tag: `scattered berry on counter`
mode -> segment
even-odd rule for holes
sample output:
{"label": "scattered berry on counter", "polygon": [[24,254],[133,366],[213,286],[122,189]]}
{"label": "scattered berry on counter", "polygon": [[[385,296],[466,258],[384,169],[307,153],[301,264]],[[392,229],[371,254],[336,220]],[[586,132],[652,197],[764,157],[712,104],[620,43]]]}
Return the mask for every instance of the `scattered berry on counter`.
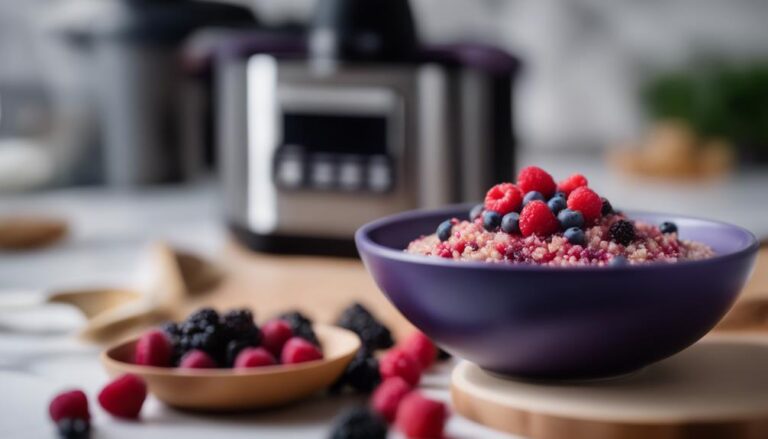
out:
{"label": "scattered berry on counter", "polygon": [[293,332],[290,326],[286,321],[279,319],[274,319],[262,325],[261,332],[263,337],[262,342],[263,347],[266,349],[276,357],[279,357],[286,342],[293,337]]}
{"label": "scattered berry on counter", "polygon": [[336,325],[354,332],[359,336],[364,347],[367,351],[372,352],[376,350],[391,348],[394,344],[390,329],[383,324],[365,307],[359,303],[355,303],[345,309],[336,321]]}
{"label": "scattered berry on counter", "polygon": [[65,418],[90,420],[90,416],[87,397],[83,391],[79,390],[73,390],[60,393],[54,397],[49,406],[49,414],[54,423]]}
{"label": "scattered berry on counter", "polygon": [[556,195],[549,200],[547,204],[550,210],[556,215],[563,210],[567,208],[567,202],[564,196],[560,196]]}
{"label": "scattered berry on counter", "polygon": [[469,213],[469,219],[470,221],[474,221],[475,219],[480,217],[485,208],[484,204],[481,203],[474,206],[472,208]]}
{"label": "scattered berry on counter", "polygon": [[182,357],[180,362],[179,367],[193,369],[201,369],[218,368],[216,363],[206,352],[199,350],[191,350]]}
{"label": "scattered berry on counter", "polygon": [[446,351],[441,348],[438,348],[438,352],[437,359],[440,361],[444,361],[449,359],[453,356],[448,352]]}
{"label": "scattered berry on counter", "polygon": [[386,439],[387,435],[388,426],[384,419],[366,407],[356,407],[344,411],[334,419],[332,428],[329,439]]}
{"label": "scattered berry on counter", "polygon": [[414,391],[405,396],[399,405],[396,416],[396,424],[399,430],[406,436],[410,438],[443,438],[443,433],[445,424],[449,415],[447,408],[444,403],[425,398],[420,392]]}
{"label": "scattered berry on counter", "polygon": [[558,184],[558,190],[564,193],[566,197],[574,190],[580,187],[584,187],[588,186],[588,180],[581,174],[576,173],[563,180]]}
{"label": "scattered berry on counter", "polygon": [[[249,347],[242,350],[235,359],[234,368],[239,369],[262,367],[269,366],[277,364],[277,361],[271,353],[265,349],[260,347],[258,348]],[[303,341],[316,349],[318,349],[305,340],[296,338]]]}
{"label": "scattered berry on counter", "polygon": [[59,439],[88,439],[90,436],[90,422],[82,418],[63,418],[57,421],[57,434]]}
{"label": "scattered berry on counter", "polygon": [[538,192],[545,197],[549,198],[555,193],[557,186],[552,176],[541,168],[533,166],[525,167],[519,172],[517,180],[517,185],[523,193],[528,193],[532,191]]}
{"label": "scattered berry on counter", "polygon": [[625,246],[629,244],[635,239],[636,235],[635,228],[632,222],[625,220],[619,220],[610,226],[609,230],[609,234],[612,240],[616,242]]}
{"label": "scattered berry on counter", "polygon": [[584,226],[584,218],[581,212],[569,209],[565,209],[558,213],[557,218],[560,225],[561,229],[565,230],[576,227],[576,228],[580,228]]}
{"label": "scattered berry on counter", "polygon": [[523,194],[517,186],[511,183],[503,183],[494,186],[487,192],[484,205],[486,210],[494,211],[501,215],[511,212],[516,211],[520,208],[523,198]]}
{"label": "scattered berry on counter", "polygon": [[523,199],[522,207],[523,206],[524,207],[531,202],[537,200],[542,201],[546,201],[545,197],[539,192],[537,191],[531,191],[527,193],[526,193]]}
{"label": "scattered berry on counter", "polygon": [[393,377],[387,379],[378,386],[371,396],[370,403],[371,408],[384,418],[387,422],[392,423],[395,419],[398,407],[403,398],[412,391],[412,388],[406,381],[399,377]]}
{"label": "scattered berry on counter", "polygon": [[601,197],[602,202],[602,206],[601,213],[604,216],[612,214],[614,214],[614,210],[613,207],[608,199],[604,197]]}
{"label": "scattered berry on counter", "polygon": [[303,338],[299,337],[292,337],[284,345],[281,355],[281,362],[284,364],[295,364],[323,359],[323,354],[317,346]]}
{"label": "scattered berry on counter", "polygon": [[344,373],[330,389],[332,393],[339,393],[347,386],[358,392],[368,394],[381,383],[381,376],[379,370],[379,362],[364,348],[359,350],[354,358],[347,367]]}
{"label": "scattered berry on counter", "polygon": [[405,380],[410,386],[417,386],[420,380],[422,371],[418,361],[410,354],[400,349],[393,349],[388,351],[381,357],[379,367],[381,378],[385,380],[392,377],[398,376]]}
{"label": "scattered berry on counter", "polygon": [[441,241],[445,241],[450,238],[453,225],[451,220],[446,220],[439,224],[436,232],[438,237]]}
{"label": "scattered berry on counter", "polygon": [[115,417],[131,419],[137,419],[147,395],[147,388],[145,383],[140,377],[130,374],[126,374],[116,379],[103,388],[98,396],[98,400],[103,409]]}
{"label": "scattered berry on counter", "polygon": [[135,349],[135,354],[134,363],[141,365],[163,367],[167,367],[171,366],[173,350],[169,337],[162,330],[150,330],[142,335],[137,342]]}
{"label": "scattered berry on counter", "polygon": [[567,229],[564,233],[564,237],[568,240],[568,242],[574,245],[579,245],[583,246],[586,245],[586,236],[585,232],[581,229],[577,227],[572,227]]}
{"label": "scattered berry on counter", "polygon": [[515,212],[511,212],[503,216],[501,223],[501,229],[505,232],[510,234],[515,233],[515,234],[520,233],[519,225],[519,221],[520,215]]}
{"label": "scattered berry on counter", "polygon": [[483,222],[483,226],[486,230],[490,231],[494,231],[500,227],[502,218],[500,214],[494,211],[485,211],[482,216]]}
{"label": "scattered berry on counter", "polygon": [[574,189],[568,196],[567,205],[569,209],[580,211],[583,215],[587,225],[591,225],[601,217],[603,204],[602,198],[591,189],[585,186]]}
{"label": "scattered berry on counter", "polygon": [[671,222],[664,222],[659,226],[661,233],[666,234],[677,233],[678,229],[675,223]]}
{"label": "scattered berry on counter", "polygon": [[609,262],[609,266],[624,266],[629,264],[629,260],[625,257],[621,255],[615,255],[617,256],[613,256]]}
{"label": "scattered berry on counter", "polygon": [[434,364],[437,356],[437,348],[433,342],[426,335],[419,331],[416,331],[403,340],[402,342],[398,343],[398,347],[415,358],[419,363],[422,370],[426,370]]}
{"label": "scattered berry on counter", "polygon": [[519,224],[520,230],[523,236],[537,235],[542,236],[546,236],[556,232],[559,228],[559,223],[547,205],[542,201],[536,200],[524,207],[520,215]]}
{"label": "scattered berry on counter", "polygon": [[312,328],[312,321],[299,311],[293,311],[291,312],[284,313],[277,317],[285,321],[290,325],[294,335],[295,336],[303,338],[319,347],[320,344]]}

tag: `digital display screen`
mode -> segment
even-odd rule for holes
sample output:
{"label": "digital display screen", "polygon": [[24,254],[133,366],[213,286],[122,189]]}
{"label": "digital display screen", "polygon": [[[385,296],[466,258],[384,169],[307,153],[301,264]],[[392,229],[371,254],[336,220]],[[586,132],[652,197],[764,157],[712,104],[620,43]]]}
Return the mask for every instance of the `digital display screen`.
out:
{"label": "digital display screen", "polygon": [[366,156],[375,155],[387,155],[387,118],[382,116],[375,116],[319,114],[315,113],[309,114],[292,112],[283,114],[283,145],[290,145],[302,147],[306,153],[325,153],[362,155]]}

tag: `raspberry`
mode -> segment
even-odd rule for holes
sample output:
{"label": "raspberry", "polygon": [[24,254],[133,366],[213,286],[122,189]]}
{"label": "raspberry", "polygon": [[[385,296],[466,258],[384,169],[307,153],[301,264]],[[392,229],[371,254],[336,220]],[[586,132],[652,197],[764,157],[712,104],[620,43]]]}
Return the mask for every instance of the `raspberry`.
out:
{"label": "raspberry", "polygon": [[632,242],[636,238],[636,233],[634,225],[629,221],[623,220],[619,220],[610,226],[609,231],[609,235],[611,239],[618,243],[626,246]]}
{"label": "raspberry", "polygon": [[354,407],[343,412],[333,421],[334,425],[330,435],[330,439],[386,439],[388,427],[385,421],[379,416],[366,407]]}
{"label": "raspberry", "polygon": [[417,331],[405,339],[400,345],[401,349],[416,358],[423,370],[424,370],[432,366],[435,361],[437,354],[437,349],[433,342],[425,335],[419,331]]}
{"label": "raspberry", "polygon": [[523,194],[517,186],[511,183],[504,183],[493,186],[487,193],[485,199],[485,208],[488,210],[494,211],[502,215],[519,209],[523,198]]}
{"label": "raspberry", "polygon": [[355,303],[344,310],[336,322],[337,326],[353,331],[359,336],[364,347],[369,351],[373,351],[393,347],[394,343],[390,330],[376,319],[370,311],[359,303]]}
{"label": "raspberry", "polygon": [[183,356],[178,367],[184,368],[199,369],[214,368],[218,367],[216,363],[206,352],[199,350],[191,350]]}
{"label": "raspberry", "polygon": [[160,330],[152,330],[140,336],[135,348],[135,363],[141,365],[161,367],[167,367],[171,365],[172,349],[171,342],[164,332]]}
{"label": "raspberry", "polygon": [[396,419],[396,423],[399,429],[409,438],[442,438],[445,423],[448,417],[448,412],[446,406],[441,402],[428,399],[423,396],[418,392],[412,392],[401,401],[397,412]]}
{"label": "raspberry", "polygon": [[417,360],[408,353],[400,349],[392,349],[384,354],[380,360],[379,369],[382,379],[387,379],[393,377],[399,376],[412,386],[418,385],[421,377],[421,369]]}
{"label": "raspberry", "polygon": [[517,183],[520,190],[525,194],[532,191],[536,191],[540,193],[548,199],[554,194],[557,188],[556,184],[552,176],[541,168],[533,166],[529,166],[521,170],[518,176]]}
{"label": "raspberry", "polygon": [[65,418],[90,420],[90,416],[87,398],[84,392],[80,390],[73,390],[58,394],[51,402],[49,406],[49,413],[52,420],[57,422]]}
{"label": "raspberry", "polygon": [[523,236],[529,236],[535,234],[541,236],[547,236],[559,230],[559,223],[557,219],[544,201],[536,200],[526,205],[521,212],[519,220],[519,227]]}
{"label": "raspberry", "polygon": [[286,342],[293,336],[293,332],[290,326],[285,320],[275,319],[264,324],[261,329],[263,338],[262,341],[262,346],[276,357],[279,357]]}
{"label": "raspberry", "polygon": [[371,408],[381,415],[389,423],[394,422],[398,407],[403,398],[411,392],[412,388],[406,381],[399,377],[392,377],[384,381],[374,392],[370,401]]}
{"label": "raspberry", "polygon": [[580,187],[573,190],[568,197],[567,204],[569,209],[580,211],[584,217],[586,224],[588,225],[593,223],[601,217],[603,205],[602,199],[592,190],[587,187]]}
{"label": "raspberry", "polygon": [[147,387],[143,380],[138,376],[127,374],[116,379],[103,388],[98,396],[98,400],[103,409],[115,417],[133,419],[137,419],[147,394]]}
{"label": "raspberry", "polygon": [[270,352],[263,348],[253,348],[249,347],[244,349],[238,354],[233,367],[237,369],[252,368],[275,365],[277,362],[274,356]]}
{"label": "raspberry", "polygon": [[298,337],[293,337],[284,344],[281,356],[282,363],[287,364],[294,364],[323,359],[323,355],[317,346],[302,338]]}
{"label": "raspberry", "polygon": [[571,192],[580,187],[584,187],[588,186],[588,180],[581,174],[576,173],[563,180],[558,184],[558,190],[565,193],[566,196],[570,195]]}

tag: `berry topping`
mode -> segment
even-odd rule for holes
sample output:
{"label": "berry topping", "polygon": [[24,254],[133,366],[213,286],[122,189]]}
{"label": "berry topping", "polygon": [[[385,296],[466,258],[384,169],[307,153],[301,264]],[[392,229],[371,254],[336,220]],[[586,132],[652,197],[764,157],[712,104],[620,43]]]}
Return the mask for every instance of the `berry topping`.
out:
{"label": "berry topping", "polygon": [[453,225],[451,220],[446,220],[438,225],[436,233],[438,237],[441,241],[446,241],[450,238]]}
{"label": "berry topping", "polygon": [[567,208],[567,203],[566,199],[562,196],[558,196],[556,195],[547,202],[549,209],[556,215],[563,210]]}
{"label": "berry topping", "polygon": [[419,363],[422,370],[425,370],[432,366],[436,359],[437,353],[437,349],[434,343],[426,335],[419,331],[416,331],[403,340],[403,341],[397,345],[404,351],[414,357]]}
{"label": "berry topping", "polygon": [[609,215],[614,213],[614,210],[609,200],[604,197],[601,197],[602,203],[602,207],[601,212],[603,216]]}
{"label": "berry topping", "polygon": [[564,237],[568,240],[568,242],[574,245],[579,245],[583,246],[586,245],[586,236],[583,230],[577,227],[572,227],[567,229],[564,233]]}
{"label": "berry topping", "polygon": [[146,385],[140,377],[134,375],[126,374],[116,379],[103,388],[98,396],[98,400],[103,409],[112,415],[120,418],[137,419],[147,394],[147,390]]}
{"label": "berry topping", "polygon": [[[244,349],[238,354],[234,363],[234,368],[239,369],[250,368],[254,368],[275,365],[277,362],[274,356],[270,352],[263,348],[254,348],[250,347]],[[309,343],[302,339],[304,343]]]}
{"label": "berry topping", "polygon": [[494,231],[500,227],[502,218],[500,214],[494,211],[485,211],[482,216],[483,220],[483,226],[486,230],[490,231]]}
{"label": "berry topping", "polygon": [[289,324],[283,320],[279,319],[274,319],[261,326],[262,337],[262,343],[263,347],[276,357],[279,357],[286,342],[293,337],[293,332]]}
{"label": "berry topping", "polygon": [[616,242],[623,245],[627,245],[634,240],[636,235],[634,226],[632,222],[624,220],[620,220],[610,226],[609,230],[609,234],[611,239]]}
{"label": "berry topping", "polygon": [[557,186],[552,176],[541,168],[533,166],[529,166],[521,170],[518,176],[517,182],[518,186],[523,193],[534,191],[538,192],[548,199],[550,197],[556,192]]}
{"label": "berry topping", "polygon": [[571,192],[580,187],[584,187],[588,186],[588,180],[581,174],[576,173],[563,180],[558,184],[558,190],[562,192],[567,196],[570,195]]}
{"label": "berry topping", "polygon": [[355,303],[342,312],[336,323],[340,327],[353,331],[359,336],[364,347],[371,352],[381,349],[391,348],[394,344],[390,330],[375,318],[369,310],[359,303]]}
{"label": "berry topping", "polygon": [[515,233],[520,233],[519,225],[519,221],[520,215],[515,212],[511,212],[503,216],[501,223],[501,229],[505,232],[510,234]]}
{"label": "berry topping", "polygon": [[572,191],[568,197],[567,204],[569,209],[580,211],[583,214],[586,224],[592,224],[601,217],[603,204],[602,199],[593,191],[587,187],[578,187]]}
{"label": "berry topping", "polygon": [[399,429],[409,438],[442,438],[445,423],[448,417],[448,411],[445,405],[441,402],[428,399],[423,396],[418,392],[411,392],[401,401],[396,414],[396,423]]}
{"label": "berry topping", "polygon": [[388,422],[394,422],[399,404],[405,396],[411,392],[412,388],[406,381],[399,377],[393,377],[387,379],[378,386],[371,397],[370,404],[372,409],[378,413]]}
{"label": "berry topping", "polygon": [[380,364],[380,372],[382,379],[387,379],[393,377],[398,376],[405,380],[409,385],[414,386],[418,385],[421,377],[421,368],[418,361],[410,354],[400,349],[393,349],[388,351],[381,357]]}
{"label": "berry topping", "polygon": [[136,345],[134,363],[141,365],[163,367],[171,366],[172,354],[173,349],[170,340],[162,330],[151,330],[140,337]]}
{"label": "berry topping", "polygon": [[660,231],[664,234],[678,233],[678,229],[675,223],[671,222],[664,222],[660,225]]}
{"label": "berry topping", "polygon": [[469,213],[469,221],[473,221],[481,215],[485,208],[484,204],[478,204],[474,206],[473,206]]}
{"label": "berry topping", "polygon": [[323,359],[323,354],[315,345],[300,337],[293,337],[286,342],[281,353],[281,361],[285,364],[295,364]]}
{"label": "berry topping", "polygon": [[610,259],[609,264],[611,266],[624,266],[629,264],[629,260],[625,257],[621,255],[615,255]]}
{"label": "berry topping", "polygon": [[334,419],[330,439],[386,439],[388,427],[384,419],[366,407],[356,407],[343,412]]}
{"label": "berry topping", "polygon": [[81,418],[61,418],[57,423],[58,438],[63,439],[88,439],[90,436],[90,422]]}
{"label": "berry topping", "polygon": [[347,385],[356,391],[363,393],[370,393],[381,381],[378,360],[363,348],[359,350],[354,359],[350,362],[341,378],[332,386],[331,391],[336,392],[341,390]]}
{"label": "berry topping", "polygon": [[217,366],[216,362],[206,353],[200,350],[191,350],[182,357],[180,362],[179,367],[183,368],[198,369],[203,369],[216,368]]}
{"label": "berry topping", "polygon": [[534,234],[542,236],[547,236],[557,231],[559,227],[559,223],[547,205],[543,201],[535,200],[527,205],[522,211],[520,215],[519,224],[520,230],[523,236],[529,236]]}
{"label": "berry topping", "polygon": [[511,183],[503,183],[494,186],[487,192],[484,205],[486,210],[494,211],[501,215],[511,212],[516,211],[520,208],[523,198],[523,194],[517,186]]}
{"label": "berry topping", "polygon": [[584,226],[584,218],[581,212],[569,209],[565,209],[560,211],[557,217],[560,227],[564,230],[576,227],[576,228],[580,228]]}
{"label": "berry topping", "polygon": [[49,413],[52,420],[57,422],[65,418],[90,420],[90,416],[87,398],[84,392],[80,390],[73,390],[58,394],[51,402],[49,406]]}
{"label": "berry topping", "polygon": [[280,314],[279,318],[285,321],[290,325],[294,335],[306,339],[317,346],[321,346],[312,327],[312,321],[300,312],[296,311]]}

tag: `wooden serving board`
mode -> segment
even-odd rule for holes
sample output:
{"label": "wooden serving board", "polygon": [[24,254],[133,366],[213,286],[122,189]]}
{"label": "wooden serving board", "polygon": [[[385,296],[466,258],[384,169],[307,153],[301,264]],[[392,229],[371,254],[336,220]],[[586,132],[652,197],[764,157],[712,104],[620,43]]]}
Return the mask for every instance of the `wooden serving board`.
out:
{"label": "wooden serving board", "polygon": [[634,374],[602,381],[547,383],[507,379],[487,373],[472,363],[463,362],[456,367],[452,376],[452,397],[455,410],[463,416],[496,429],[537,439],[768,439],[768,340],[767,336],[711,335],[689,349]]}

